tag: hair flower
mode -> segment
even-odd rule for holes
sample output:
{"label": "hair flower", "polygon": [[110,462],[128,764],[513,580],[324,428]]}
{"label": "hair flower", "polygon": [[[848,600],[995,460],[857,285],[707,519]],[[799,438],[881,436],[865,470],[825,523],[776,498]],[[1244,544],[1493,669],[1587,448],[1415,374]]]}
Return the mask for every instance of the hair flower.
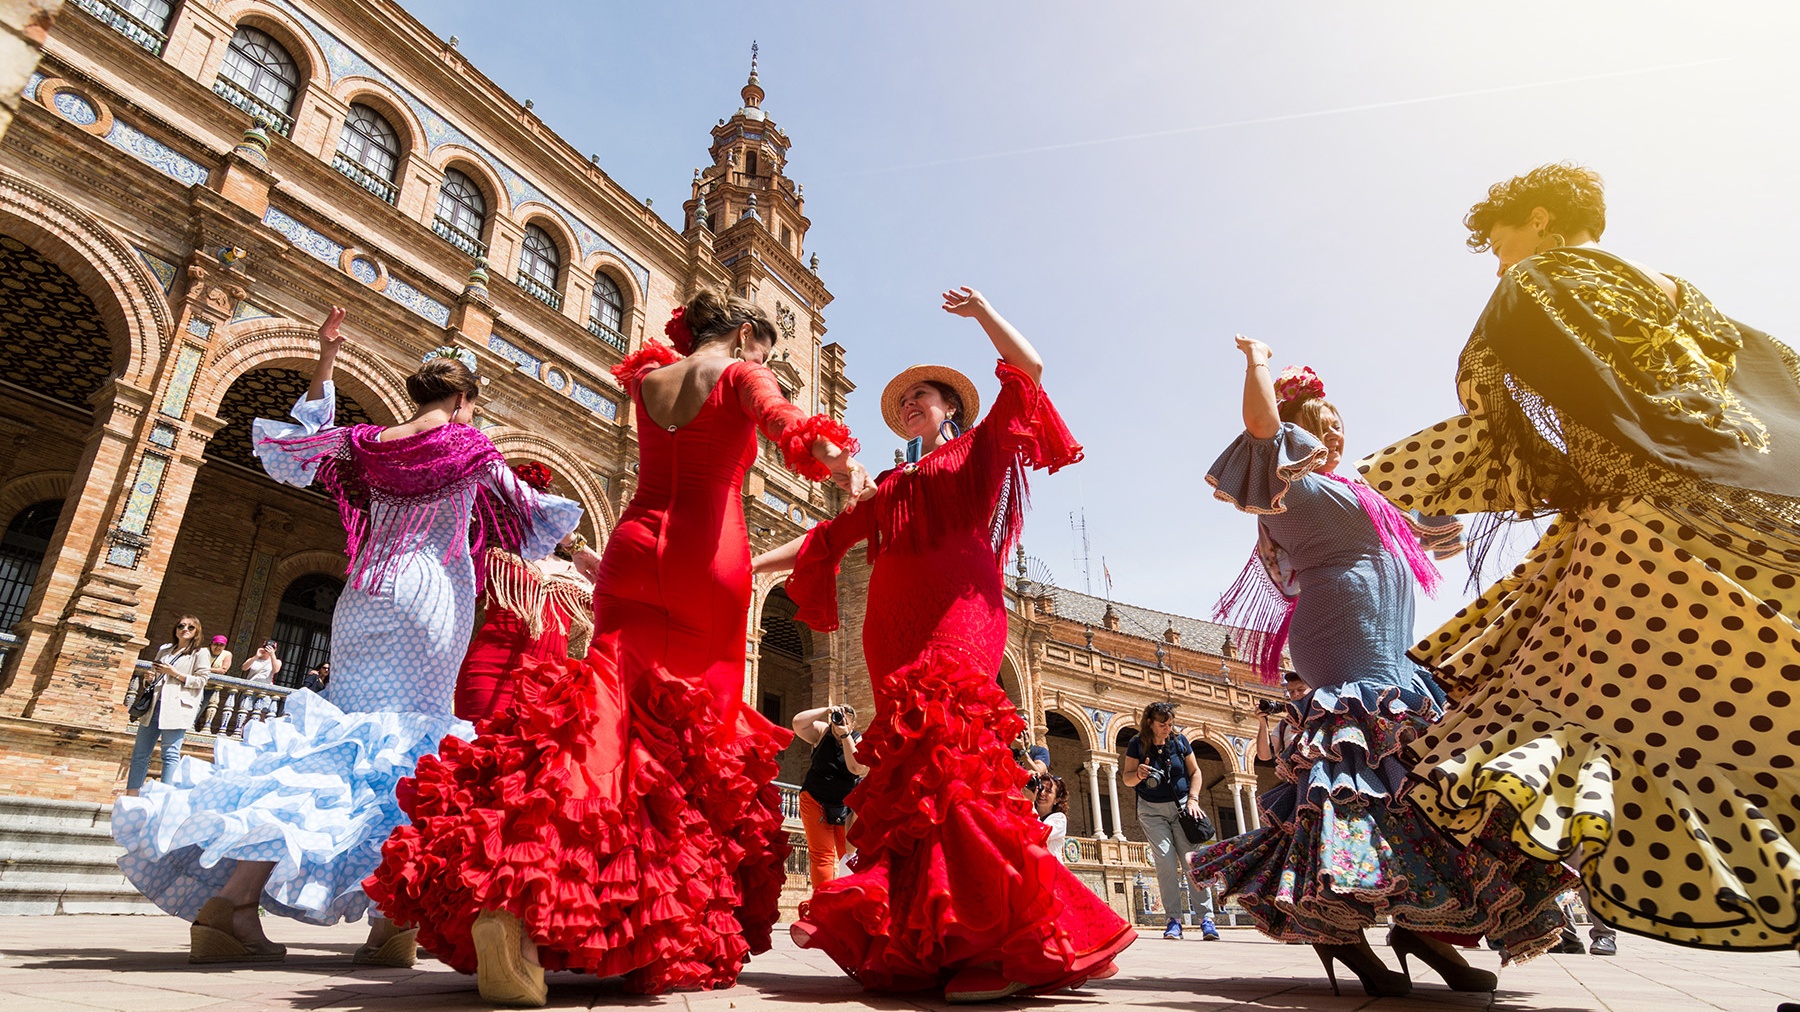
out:
{"label": "hair flower", "polygon": [[694,337],[690,326],[686,320],[686,306],[677,306],[672,312],[670,320],[665,324],[665,333],[678,353],[685,356],[692,352]]}
{"label": "hair flower", "polygon": [[436,359],[447,358],[460,362],[473,374],[478,373],[478,362],[474,353],[465,348],[458,347],[453,345],[443,345],[432,350],[421,359],[421,365],[427,364]]}
{"label": "hair flower", "polygon": [[1274,382],[1274,389],[1279,403],[1287,403],[1300,400],[1321,399],[1325,397],[1325,388],[1321,378],[1308,366],[1290,366],[1283,369]]}

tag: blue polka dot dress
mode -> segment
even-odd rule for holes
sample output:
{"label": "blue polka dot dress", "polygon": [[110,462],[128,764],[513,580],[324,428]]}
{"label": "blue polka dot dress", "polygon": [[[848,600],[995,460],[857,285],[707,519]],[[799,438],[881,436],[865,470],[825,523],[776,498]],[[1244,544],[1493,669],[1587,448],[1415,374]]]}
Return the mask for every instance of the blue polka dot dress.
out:
{"label": "blue polka dot dress", "polygon": [[[302,689],[289,696],[283,718],[247,724],[242,741],[219,737],[212,764],[186,756],[162,782],[147,785],[141,797],[118,799],[112,821],[115,838],[126,849],[119,866],[136,887],[165,911],[189,920],[220,890],[240,860],[274,862],[261,902],[268,911],[320,926],[361,918],[370,907],[360,883],[379,865],[381,844],[404,818],[395,797],[396,784],[447,735],[471,739],[474,729],[451,714],[456,675],[472,629],[476,580],[469,545],[471,513],[482,487],[499,493],[504,502],[525,502],[531,513],[521,556],[541,559],[578,523],[580,505],[522,487],[503,463],[495,462],[476,480],[451,489],[426,525],[410,524],[379,499],[370,505],[369,538],[394,560],[380,580],[345,588],[334,611],[331,644],[334,677],[323,695]],[[328,383],[324,399],[298,402],[292,413],[299,426],[257,419],[252,439],[267,472],[279,481],[304,487],[314,478],[316,455],[268,443],[330,429],[336,394]]]}

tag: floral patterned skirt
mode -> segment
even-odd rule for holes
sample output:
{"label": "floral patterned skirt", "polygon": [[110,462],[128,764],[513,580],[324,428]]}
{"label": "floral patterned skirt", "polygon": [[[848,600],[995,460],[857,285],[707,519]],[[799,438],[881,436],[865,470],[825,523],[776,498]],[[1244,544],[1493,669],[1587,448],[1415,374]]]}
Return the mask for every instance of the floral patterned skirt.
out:
{"label": "floral patterned skirt", "polygon": [[1497,938],[1510,961],[1546,952],[1558,939],[1563,917],[1556,898],[1575,883],[1562,866],[1531,860],[1505,845],[1506,827],[1496,826],[1466,847],[1451,841],[1406,801],[1405,747],[1437,717],[1443,696],[1422,671],[1410,686],[1352,682],[1318,688],[1290,708],[1286,719],[1299,730],[1277,762],[1281,784],[1258,799],[1264,827],[1202,848],[1190,857],[1194,882],[1236,897],[1264,933],[1281,940],[1342,945],[1361,941],[1364,929],[1389,918],[1416,931]]}

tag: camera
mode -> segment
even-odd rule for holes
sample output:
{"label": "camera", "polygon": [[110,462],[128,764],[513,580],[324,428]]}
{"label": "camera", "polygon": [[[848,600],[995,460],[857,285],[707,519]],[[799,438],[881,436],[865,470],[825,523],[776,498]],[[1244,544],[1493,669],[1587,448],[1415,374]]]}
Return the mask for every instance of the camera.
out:
{"label": "camera", "polygon": [[1142,786],[1153,789],[1159,786],[1162,778],[1161,771],[1153,767],[1142,766],[1143,774]]}
{"label": "camera", "polygon": [[1281,700],[1265,699],[1259,699],[1256,703],[1257,710],[1261,713],[1271,715],[1281,715],[1287,710],[1287,703]]}
{"label": "camera", "polygon": [[840,726],[846,725],[846,716],[841,708],[834,707],[830,710],[829,717],[830,723]]}
{"label": "camera", "polygon": [[1045,778],[1040,775],[1032,775],[1028,780],[1025,786],[1026,791],[1033,794],[1037,793],[1042,789],[1045,784]]}

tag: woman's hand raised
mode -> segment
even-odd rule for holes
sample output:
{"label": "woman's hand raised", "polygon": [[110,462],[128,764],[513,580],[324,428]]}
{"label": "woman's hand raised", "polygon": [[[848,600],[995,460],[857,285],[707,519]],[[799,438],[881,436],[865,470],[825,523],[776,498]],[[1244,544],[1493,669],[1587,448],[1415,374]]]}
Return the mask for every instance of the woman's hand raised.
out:
{"label": "woman's hand raised", "polygon": [[345,339],[340,330],[340,326],[346,315],[346,310],[338,306],[332,306],[327,316],[318,329],[318,335],[322,351],[336,351]]}
{"label": "woman's hand raised", "polygon": [[1261,365],[1267,365],[1272,357],[1272,352],[1268,345],[1255,339],[1239,334],[1234,336],[1234,340],[1237,347],[1245,356],[1250,366]]}

